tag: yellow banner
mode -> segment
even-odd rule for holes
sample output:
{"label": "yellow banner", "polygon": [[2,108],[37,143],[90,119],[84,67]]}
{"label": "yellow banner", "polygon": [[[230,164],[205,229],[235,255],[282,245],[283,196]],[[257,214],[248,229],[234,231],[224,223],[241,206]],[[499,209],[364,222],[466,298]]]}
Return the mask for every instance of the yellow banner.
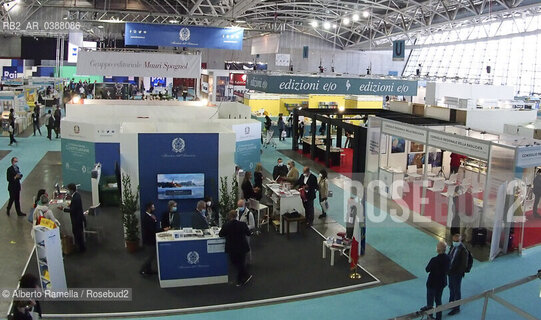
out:
{"label": "yellow banner", "polygon": [[50,229],[54,229],[55,227],[55,223],[53,221],[42,217],[40,220],[40,225],[46,227]]}

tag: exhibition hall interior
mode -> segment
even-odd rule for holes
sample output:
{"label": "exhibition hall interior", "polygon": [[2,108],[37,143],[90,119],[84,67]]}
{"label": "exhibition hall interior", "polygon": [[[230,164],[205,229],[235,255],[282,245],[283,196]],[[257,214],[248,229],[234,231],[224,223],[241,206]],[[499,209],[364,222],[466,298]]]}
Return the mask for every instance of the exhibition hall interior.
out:
{"label": "exhibition hall interior", "polygon": [[541,112],[541,3],[536,0],[288,0],[0,0],[0,169],[7,173],[0,181],[0,317],[12,320],[61,319],[331,319],[541,319]]}

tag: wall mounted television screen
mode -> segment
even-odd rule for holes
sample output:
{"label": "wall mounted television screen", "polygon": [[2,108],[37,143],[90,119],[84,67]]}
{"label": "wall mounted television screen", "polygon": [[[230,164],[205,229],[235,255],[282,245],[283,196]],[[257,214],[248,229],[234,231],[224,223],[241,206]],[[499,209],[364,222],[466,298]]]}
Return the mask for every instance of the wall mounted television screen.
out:
{"label": "wall mounted television screen", "polygon": [[204,198],[204,173],[194,173],[192,174],[157,174],[158,194],[158,200],[183,199],[200,199]]}

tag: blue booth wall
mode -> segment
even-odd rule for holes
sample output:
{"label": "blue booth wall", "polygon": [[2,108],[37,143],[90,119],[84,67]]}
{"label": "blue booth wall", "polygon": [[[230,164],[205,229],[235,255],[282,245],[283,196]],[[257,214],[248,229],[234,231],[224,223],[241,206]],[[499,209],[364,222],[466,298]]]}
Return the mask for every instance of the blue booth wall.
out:
{"label": "blue booth wall", "polygon": [[240,168],[245,171],[254,171],[256,164],[260,162],[261,154],[261,142],[259,138],[254,140],[238,141],[236,142],[235,161],[236,165]]}
{"label": "blue booth wall", "polygon": [[[138,155],[141,214],[144,214],[145,204],[152,201],[155,205],[157,218],[161,220],[161,216],[167,209],[167,200],[157,200],[157,174],[203,173],[205,176],[205,195],[211,196],[214,200],[218,200],[218,186],[219,180],[218,169],[219,147],[219,133],[185,133],[181,134],[161,133],[138,134]],[[181,226],[191,226],[191,215],[195,210],[197,202],[203,199],[176,199],[181,216]],[[184,148],[181,152],[178,147],[174,151],[173,140],[177,138],[181,138],[184,142]]]}
{"label": "blue booth wall", "polygon": [[95,163],[101,163],[102,167],[102,176],[108,176],[115,175],[115,165],[117,162],[120,166],[120,143],[95,143]]}

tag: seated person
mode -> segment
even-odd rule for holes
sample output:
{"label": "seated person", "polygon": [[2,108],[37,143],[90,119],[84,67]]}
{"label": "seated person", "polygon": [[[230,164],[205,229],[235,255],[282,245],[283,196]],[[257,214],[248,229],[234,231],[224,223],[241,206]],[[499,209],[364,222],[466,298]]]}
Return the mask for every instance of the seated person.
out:
{"label": "seated person", "polygon": [[208,229],[209,227],[206,217],[206,205],[205,201],[200,200],[197,204],[196,211],[192,213],[192,228],[195,229],[202,229],[200,230]]}
{"label": "seated person", "polygon": [[[49,205],[49,199],[47,193],[45,193],[40,196],[40,199],[36,203],[36,208],[34,209],[32,226],[34,226],[39,224],[40,217],[48,219],[54,222],[58,228],[60,227],[60,223],[55,217],[53,213],[49,208],[48,203]],[[32,227],[31,231],[31,235],[34,240],[34,230]]]}
{"label": "seated person", "polygon": [[178,210],[177,204],[175,201],[171,200],[168,203],[168,211],[162,214],[161,221],[161,228],[165,231],[171,230],[172,229],[180,229],[180,216]]}

